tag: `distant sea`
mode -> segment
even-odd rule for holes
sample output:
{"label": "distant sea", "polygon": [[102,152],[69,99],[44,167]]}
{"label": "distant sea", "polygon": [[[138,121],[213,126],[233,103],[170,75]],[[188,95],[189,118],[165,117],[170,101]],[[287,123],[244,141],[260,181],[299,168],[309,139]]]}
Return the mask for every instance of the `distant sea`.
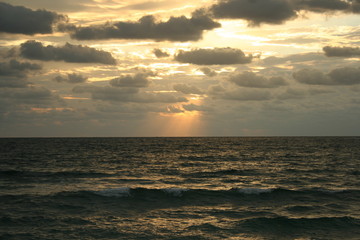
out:
{"label": "distant sea", "polygon": [[314,239],[360,239],[360,137],[225,137],[195,138],[0,138],[0,239],[12,240],[131,239]]}

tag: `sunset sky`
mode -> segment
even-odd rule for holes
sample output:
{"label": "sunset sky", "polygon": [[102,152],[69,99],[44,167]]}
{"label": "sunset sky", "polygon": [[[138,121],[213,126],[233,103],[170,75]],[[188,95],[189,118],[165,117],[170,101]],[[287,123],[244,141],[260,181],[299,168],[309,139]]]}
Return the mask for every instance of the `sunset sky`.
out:
{"label": "sunset sky", "polygon": [[37,0],[0,0],[0,137],[77,137],[178,136],[255,136],[360,135],[360,0],[201,0],[197,1],[183,0],[65,0],[61,1]]}

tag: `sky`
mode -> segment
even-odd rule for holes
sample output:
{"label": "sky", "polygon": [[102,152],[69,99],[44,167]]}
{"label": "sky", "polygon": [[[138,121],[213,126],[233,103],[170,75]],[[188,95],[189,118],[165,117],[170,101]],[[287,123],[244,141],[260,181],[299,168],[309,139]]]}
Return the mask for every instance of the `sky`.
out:
{"label": "sky", "polygon": [[0,137],[169,137],[185,136],[360,136],[360,24],[360,0],[167,0],[66,0],[60,1],[38,0],[0,0]]}

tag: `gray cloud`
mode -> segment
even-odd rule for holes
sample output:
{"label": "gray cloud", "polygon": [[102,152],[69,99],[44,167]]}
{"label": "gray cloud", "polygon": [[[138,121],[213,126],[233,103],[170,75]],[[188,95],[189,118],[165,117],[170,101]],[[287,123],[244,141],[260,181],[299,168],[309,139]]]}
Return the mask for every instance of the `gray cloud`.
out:
{"label": "gray cloud", "polygon": [[257,26],[263,23],[272,24],[281,24],[298,16],[299,11],[305,11],[321,13],[329,13],[337,11],[341,11],[346,13],[355,12],[359,12],[359,1],[329,0],[268,0],[264,1],[254,0],[220,0],[209,8],[209,11],[217,18],[242,19],[247,20],[251,26]]}
{"label": "gray cloud", "polygon": [[240,64],[244,64],[252,62],[252,55],[246,56],[240,49],[228,48],[201,49],[197,49],[189,51],[185,51],[181,50],[175,55],[175,60],[184,63],[188,63],[200,65],[219,65]]}
{"label": "gray cloud", "polygon": [[293,73],[294,79],[301,83],[313,85],[353,85],[360,84],[360,68],[348,67],[343,67],[341,68],[337,68],[326,74],[318,70],[314,69],[302,69],[298,71]]}
{"label": "gray cloud", "polygon": [[252,90],[236,89],[238,90],[233,90],[225,92],[222,96],[223,99],[231,100],[246,101],[262,101],[269,100],[272,98],[272,94],[268,91],[260,90]]}
{"label": "gray cloud", "polygon": [[54,12],[50,12],[45,10],[38,10],[34,11],[28,8],[20,6],[14,6],[0,1],[0,32],[31,35],[38,34],[43,34],[52,33],[54,24],[66,20],[66,17],[58,14]]}
{"label": "gray cloud", "polygon": [[205,67],[198,69],[203,72],[206,76],[211,77],[213,77],[217,75],[217,72],[212,69],[208,67]]}
{"label": "gray cloud", "polygon": [[150,75],[147,73],[138,73],[133,76],[129,75],[127,75],[121,76],[117,78],[115,78],[110,81],[110,85],[114,87],[119,87],[138,88],[144,88],[149,86],[151,82],[146,78]]}
{"label": "gray cloud", "polygon": [[211,6],[210,10],[216,18],[219,18],[244,19],[248,21],[250,25],[258,25],[262,23],[279,24],[291,19],[295,18],[297,14],[293,6],[290,1],[286,0],[271,0],[261,1],[239,0],[223,0]]}
{"label": "gray cloud", "polygon": [[186,104],[182,105],[185,110],[188,111],[199,111],[206,112],[214,110],[210,107],[205,106],[201,105],[197,105],[190,103],[192,104]]}
{"label": "gray cloud", "polygon": [[326,56],[331,57],[351,57],[360,56],[360,48],[358,47],[336,47],[326,46],[323,48],[323,52],[324,50]]}
{"label": "gray cloud", "polygon": [[168,113],[182,113],[185,111],[176,106],[170,105],[166,107],[168,108],[166,109]]}
{"label": "gray cloud", "polygon": [[116,61],[109,52],[99,50],[85,46],[79,45],[74,45],[67,43],[63,46],[57,47],[51,45],[45,46],[40,42],[30,40],[21,44],[20,48],[20,52],[21,56],[26,58],[31,59],[46,61],[63,61],[73,63],[99,63],[112,65],[116,64]]}
{"label": "gray cloud", "polygon": [[0,62],[0,76],[15,77],[26,77],[28,73],[41,70],[42,69],[41,65],[28,62],[20,62],[14,59],[11,59],[13,60]]}
{"label": "gray cloud", "polygon": [[42,87],[30,87],[26,88],[0,88],[0,103],[5,103],[10,110],[15,107],[21,105],[48,105],[56,102],[60,102],[59,97],[54,95],[49,89]]}
{"label": "gray cloud", "polygon": [[351,3],[341,0],[297,0],[296,2],[295,0],[297,10],[305,10],[309,11],[322,13],[330,11],[351,11]]}
{"label": "gray cloud", "polygon": [[212,85],[214,86],[210,86],[208,90],[208,94],[212,96],[217,98],[229,100],[246,101],[263,101],[272,99],[272,95],[268,90],[250,89],[239,88],[235,89],[225,89],[223,86],[219,85]]}
{"label": "gray cloud", "polygon": [[158,41],[178,41],[182,42],[189,41],[197,41],[201,39],[204,31],[220,27],[221,25],[210,18],[200,11],[195,12],[191,18],[188,18],[184,16],[178,17],[172,17],[166,22],[157,22],[153,16],[144,16],[136,22],[122,22],[108,23],[101,25],[85,27],[78,27],[71,25],[63,25],[63,31],[69,31],[72,38],[80,40],[118,39],[152,39]]}
{"label": "gray cloud", "polygon": [[170,55],[170,54],[160,49],[157,48],[153,50],[153,52],[157,58],[162,58],[171,56]]}
{"label": "gray cloud", "polygon": [[273,56],[263,59],[264,64],[269,65],[275,65],[289,63],[299,63],[313,61],[318,61],[325,60],[326,58],[323,54],[317,53],[313,53],[311,52],[309,53],[295,54],[284,57],[277,57]]}
{"label": "gray cloud", "polygon": [[74,84],[78,83],[82,83],[86,82],[88,78],[81,75],[82,74],[73,73],[69,73],[71,74],[64,75],[60,75],[55,77],[53,80],[57,82],[73,83]]}
{"label": "gray cloud", "polygon": [[175,90],[182,93],[187,94],[203,94],[203,92],[201,90],[194,86],[192,86],[185,84],[176,84],[173,86],[174,90]]}
{"label": "gray cloud", "polygon": [[0,77],[0,88],[24,88],[28,87],[29,82],[25,79],[21,78],[7,77]]}
{"label": "gray cloud", "polygon": [[234,83],[239,86],[245,87],[256,88],[275,88],[287,85],[287,83],[285,79],[281,77],[273,77],[267,78],[263,76],[259,75],[254,74],[256,73],[245,71],[244,72],[234,75],[229,78],[229,81]]}
{"label": "gray cloud", "polygon": [[139,88],[120,88],[108,87],[86,86],[76,86],[73,90],[73,92],[78,93],[90,93],[93,100],[98,100],[114,102],[124,102],[147,103],[168,103],[185,102],[189,101],[183,97],[178,97],[168,93],[159,93],[139,92]]}

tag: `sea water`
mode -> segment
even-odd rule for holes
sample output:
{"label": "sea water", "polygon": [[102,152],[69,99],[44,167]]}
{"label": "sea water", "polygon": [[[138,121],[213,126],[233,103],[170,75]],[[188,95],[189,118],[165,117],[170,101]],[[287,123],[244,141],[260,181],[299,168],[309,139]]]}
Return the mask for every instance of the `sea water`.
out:
{"label": "sea water", "polygon": [[272,137],[254,138],[209,138],[50,138],[0,139],[0,239],[27,240],[100,239],[360,239],[360,137]]}

